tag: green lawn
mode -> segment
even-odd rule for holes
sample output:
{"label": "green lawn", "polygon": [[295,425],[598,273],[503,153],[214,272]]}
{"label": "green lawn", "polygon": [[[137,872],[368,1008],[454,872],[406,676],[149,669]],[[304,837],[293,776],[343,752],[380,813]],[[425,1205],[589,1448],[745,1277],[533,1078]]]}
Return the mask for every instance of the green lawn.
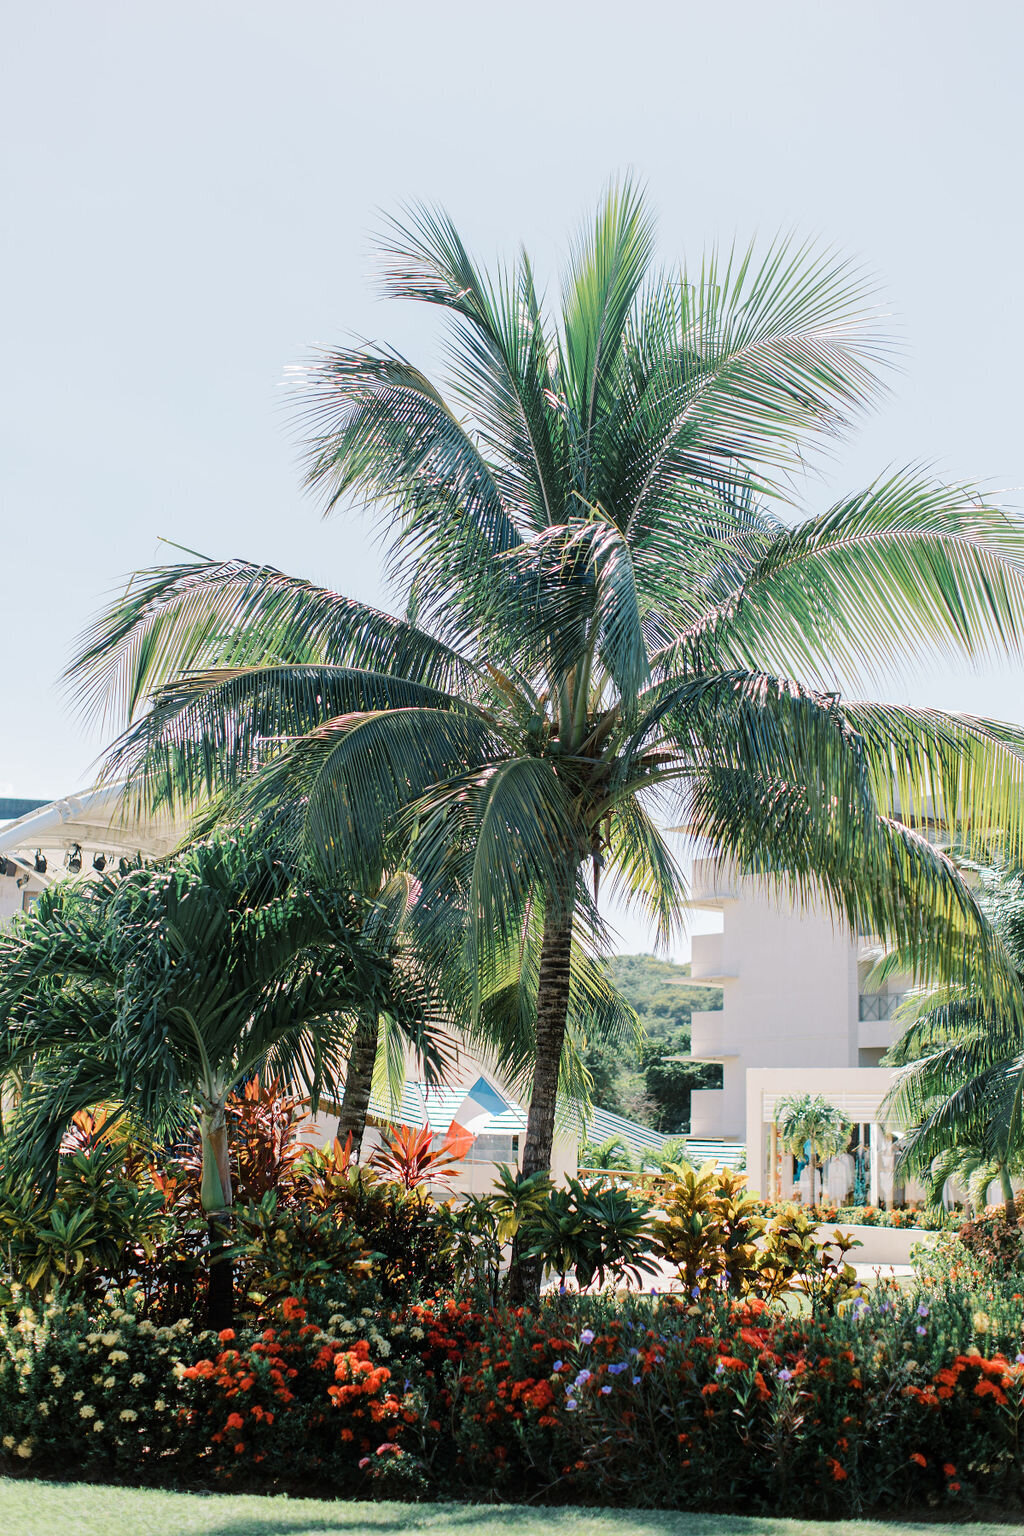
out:
{"label": "green lawn", "polygon": [[[92,1532],[99,1536],[278,1536],[455,1536],[629,1536],[801,1536],[824,1532],[832,1536],[898,1536],[911,1532],[926,1536],[964,1536],[963,1525],[852,1522],[827,1523],[649,1512],[534,1509],[521,1506],[412,1505],[391,1503],[340,1503],[238,1495],[195,1495],[78,1484],[71,1485],[0,1479],[0,1530],[13,1536],[48,1536]],[[970,1527],[971,1536],[1007,1535],[1009,1526],[981,1524]]]}

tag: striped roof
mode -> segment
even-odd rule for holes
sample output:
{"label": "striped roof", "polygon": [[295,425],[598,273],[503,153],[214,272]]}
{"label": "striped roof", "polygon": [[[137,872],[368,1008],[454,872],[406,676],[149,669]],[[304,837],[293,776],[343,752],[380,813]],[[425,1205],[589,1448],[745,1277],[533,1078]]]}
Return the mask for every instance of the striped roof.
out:
{"label": "striped roof", "polygon": [[[369,1107],[370,1114],[379,1121],[417,1127],[429,1126],[433,1135],[444,1136],[468,1093],[493,1104],[493,1112],[482,1126],[480,1135],[512,1137],[526,1132],[527,1111],[502,1093],[488,1078],[481,1075],[474,1081],[455,1086],[428,1087],[423,1081],[406,1080],[400,1104],[393,1108],[387,1099],[372,1094]],[[649,1151],[658,1151],[668,1142],[680,1138],[667,1136],[622,1116],[595,1106],[586,1111],[576,1102],[569,1108],[579,1136],[599,1145],[613,1138],[620,1138],[635,1157]],[[740,1144],[686,1137],[687,1157],[698,1166],[712,1159],[721,1167],[735,1167],[744,1160],[745,1148]]]}

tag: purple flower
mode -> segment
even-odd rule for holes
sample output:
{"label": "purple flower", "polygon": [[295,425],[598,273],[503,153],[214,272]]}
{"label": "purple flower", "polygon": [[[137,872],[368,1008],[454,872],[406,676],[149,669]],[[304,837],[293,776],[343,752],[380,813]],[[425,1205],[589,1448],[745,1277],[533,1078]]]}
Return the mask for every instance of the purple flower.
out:
{"label": "purple flower", "polygon": [[927,1329],[923,1326],[917,1326],[915,1331],[918,1336],[922,1336],[926,1335]]}
{"label": "purple flower", "polygon": [[595,1336],[593,1330],[586,1328],[580,1333],[580,1342],[585,1345],[588,1345],[592,1343]]}
{"label": "purple flower", "polygon": [[928,1317],[930,1309],[923,1303],[917,1308],[918,1315],[922,1318]]}
{"label": "purple flower", "polygon": [[609,1385],[605,1385],[600,1388],[601,1395],[609,1395],[613,1389]]}
{"label": "purple flower", "polygon": [[642,1377],[639,1375],[634,1375],[632,1379],[633,1385],[637,1385],[641,1383]]}
{"label": "purple flower", "polygon": [[783,1382],[787,1382],[791,1380],[793,1376],[793,1372],[787,1369],[782,1369],[777,1374],[777,1378]]}
{"label": "purple flower", "polygon": [[607,1373],[615,1375],[620,1374],[629,1368],[627,1362],[620,1363],[609,1365]]}
{"label": "purple flower", "polygon": [[580,1371],[575,1379],[575,1383],[574,1384],[577,1388],[591,1379],[591,1372],[585,1369]]}
{"label": "purple flower", "polygon": [[1018,1353],[1015,1359],[1015,1363],[1020,1364],[1024,1364],[1024,1353]]}
{"label": "purple flower", "polygon": [[559,1373],[563,1368],[563,1363],[560,1359],[553,1363],[552,1369],[553,1373]]}
{"label": "purple flower", "polygon": [[569,1411],[575,1411],[578,1407],[576,1400],[569,1398],[566,1402],[566,1409]]}

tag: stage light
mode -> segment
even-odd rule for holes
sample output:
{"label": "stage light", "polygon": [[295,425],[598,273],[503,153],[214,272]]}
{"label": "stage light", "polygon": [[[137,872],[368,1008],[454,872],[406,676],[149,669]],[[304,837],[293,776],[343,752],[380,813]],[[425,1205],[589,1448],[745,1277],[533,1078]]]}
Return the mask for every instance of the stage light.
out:
{"label": "stage light", "polygon": [[69,850],[65,857],[65,863],[67,868],[70,873],[75,874],[80,873],[82,866],[82,851],[79,843],[74,843]]}
{"label": "stage light", "polygon": [[34,869],[37,874],[45,874],[47,870],[47,858],[42,854],[41,850],[37,849],[34,856]]}

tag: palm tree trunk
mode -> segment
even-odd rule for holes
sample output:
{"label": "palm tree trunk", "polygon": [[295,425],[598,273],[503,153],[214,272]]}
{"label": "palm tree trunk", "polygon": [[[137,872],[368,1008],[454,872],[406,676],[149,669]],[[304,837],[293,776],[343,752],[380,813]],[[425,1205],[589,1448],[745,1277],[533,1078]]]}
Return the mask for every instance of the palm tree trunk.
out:
{"label": "palm tree trunk", "polygon": [[[570,964],[574,899],[563,899],[555,906],[549,906],[545,919],[538,982],[535,1061],[522,1165],[522,1178],[550,1169],[560,1066],[568,1013],[570,985]],[[513,1303],[539,1299],[542,1264],[538,1261],[527,1262],[519,1258],[514,1242],[509,1279],[509,1295]]]}
{"label": "palm tree trunk", "polygon": [[233,1320],[233,1263],[224,1251],[229,1246],[230,1234],[228,1227],[232,1198],[226,1116],[223,1102],[203,1106],[200,1116],[202,1159],[201,1200],[207,1214],[209,1243],[209,1266],[207,1312],[207,1326],[217,1331],[231,1327]]}
{"label": "palm tree trunk", "polygon": [[817,1168],[816,1149],[812,1139],[809,1145],[810,1202],[810,1206],[812,1211],[816,1208],[816,1178]]}
{"label": "palm tree trunk", "polygon": [[1017,1217],[1015,1201],[1011,1178],[1006,1165],[1001,1165],[999,1171],[999,1178],[1004,1201],[1004,1212],[1006,1222],[1010,1224],[1016,1223]]}
{"label": "palm tree trunk", "polygon": [[350,1135],[353,1156],[358,1162],[367,1115],[378,1046],[380,1022],[376,1012],[359,1022],[353,1041],[347,1064],[345,1083],[337,1130],[337,1138],[343,1147]]}

